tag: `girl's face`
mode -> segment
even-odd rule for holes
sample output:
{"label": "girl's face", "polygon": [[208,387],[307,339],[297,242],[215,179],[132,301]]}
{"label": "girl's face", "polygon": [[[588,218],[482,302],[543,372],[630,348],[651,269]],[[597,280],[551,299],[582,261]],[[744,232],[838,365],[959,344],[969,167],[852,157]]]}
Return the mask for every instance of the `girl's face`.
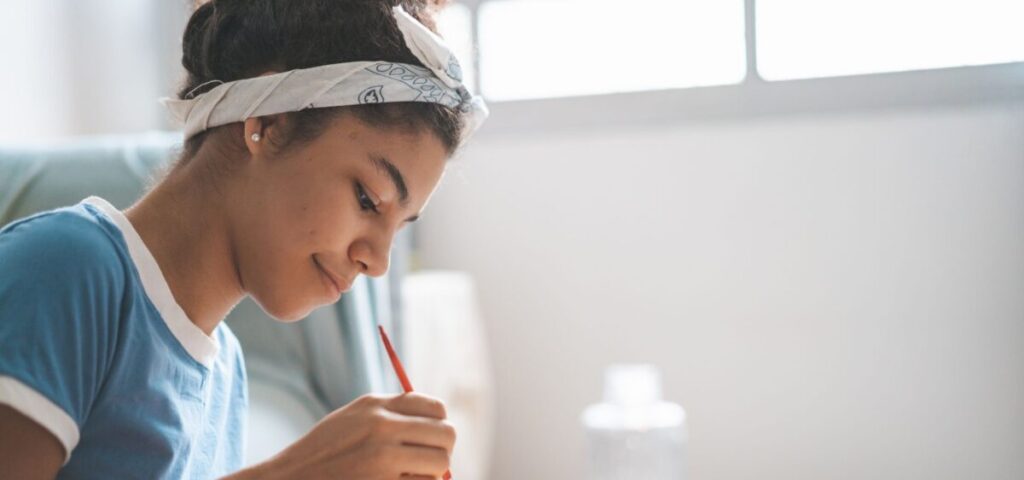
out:
{"label": "girl's face", "polygon": [[283,153],[274,152],[264,140],[255,145],[248,137],[251,123],[246,122],[246,141],[252,156],[240,173],[233,197],[230,234],[236,257],[234,261],[242,287],[270,316],[290,322],[304,317],[314,308],[337,301],[360,273],[378,277],[387,271],[391,244],[397,231],[417,219],[442,177],[448,154],[439,138],[429,131],[417,133],[371,127],[351,115],[341,115],[318,139]]}

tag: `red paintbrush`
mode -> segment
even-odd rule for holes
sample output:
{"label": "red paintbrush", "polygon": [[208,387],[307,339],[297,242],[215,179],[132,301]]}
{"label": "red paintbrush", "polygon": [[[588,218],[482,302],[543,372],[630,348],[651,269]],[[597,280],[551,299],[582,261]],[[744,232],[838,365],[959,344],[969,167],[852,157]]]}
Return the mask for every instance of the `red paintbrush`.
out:
{"label": "red paintbrush", "polygon": [[[413,388],[399,359],[383,327],[384,326],[379,326],[379,331],[386,350],[396,374],[397,375],[405,393],[413,392]],[[450,471],[446,471],[443,477],[444,480],[451,480],[451,475]]]}

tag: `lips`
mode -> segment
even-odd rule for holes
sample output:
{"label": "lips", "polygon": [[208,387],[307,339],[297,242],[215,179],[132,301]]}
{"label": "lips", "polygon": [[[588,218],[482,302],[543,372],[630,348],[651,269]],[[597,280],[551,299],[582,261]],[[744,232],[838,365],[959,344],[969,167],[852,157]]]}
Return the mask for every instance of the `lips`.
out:
{"label": "lips", "polygon": [[345,280],[341,277],[334,273],[322,263],[316,255],[313,256],[314,261],[321,273],[330,285],[333,291],[332,293],[335,298],[339,297],[344,292],[348,291],[351,287],[351,282]]}

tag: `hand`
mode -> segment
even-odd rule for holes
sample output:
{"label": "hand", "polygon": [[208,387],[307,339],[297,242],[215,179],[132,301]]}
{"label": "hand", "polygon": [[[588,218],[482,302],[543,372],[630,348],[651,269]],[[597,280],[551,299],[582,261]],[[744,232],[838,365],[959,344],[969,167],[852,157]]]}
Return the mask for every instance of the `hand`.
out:
{"label": "hand", "polygon": [[400,478],[423,479],[439,479],[449,467],[450,459],[456,436],[454,428],[445,421],[446,411],[442,401],[416,392],[401,395],[385,396],[368,395],[361,397],[326,416],[309,433],[267,462],[238,474],[233,478],[285,478],[363,480],[396,480]]}

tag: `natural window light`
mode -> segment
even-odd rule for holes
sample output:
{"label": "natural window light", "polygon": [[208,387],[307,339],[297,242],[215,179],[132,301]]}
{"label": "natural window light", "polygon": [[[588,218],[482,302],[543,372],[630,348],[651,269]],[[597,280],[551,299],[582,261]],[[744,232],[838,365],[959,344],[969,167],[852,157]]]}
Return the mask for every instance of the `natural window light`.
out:
{"label": "natural window light", "polygon": [[1024,60],[1024,0],[756,0],[758,68],[760,75],[767,80],[783,80],[1014,62]]}
{"label": "natural window light", "polygon": [[475,85],[475,66],[474,43],[472,33],[472,11],[463,4],[453,3],[442,10],[438,18],[438,31],[459,59],[463,74],[463,82],[473,90]]}
{"label": "natural window light", "polygon": [[479,12],[480,83],[484,96],[493,100],[509,100],[675,88],[739,83],[745,78],[744,0],[637,0],[629,2],[602,0],[495,0],[482,3]]}

